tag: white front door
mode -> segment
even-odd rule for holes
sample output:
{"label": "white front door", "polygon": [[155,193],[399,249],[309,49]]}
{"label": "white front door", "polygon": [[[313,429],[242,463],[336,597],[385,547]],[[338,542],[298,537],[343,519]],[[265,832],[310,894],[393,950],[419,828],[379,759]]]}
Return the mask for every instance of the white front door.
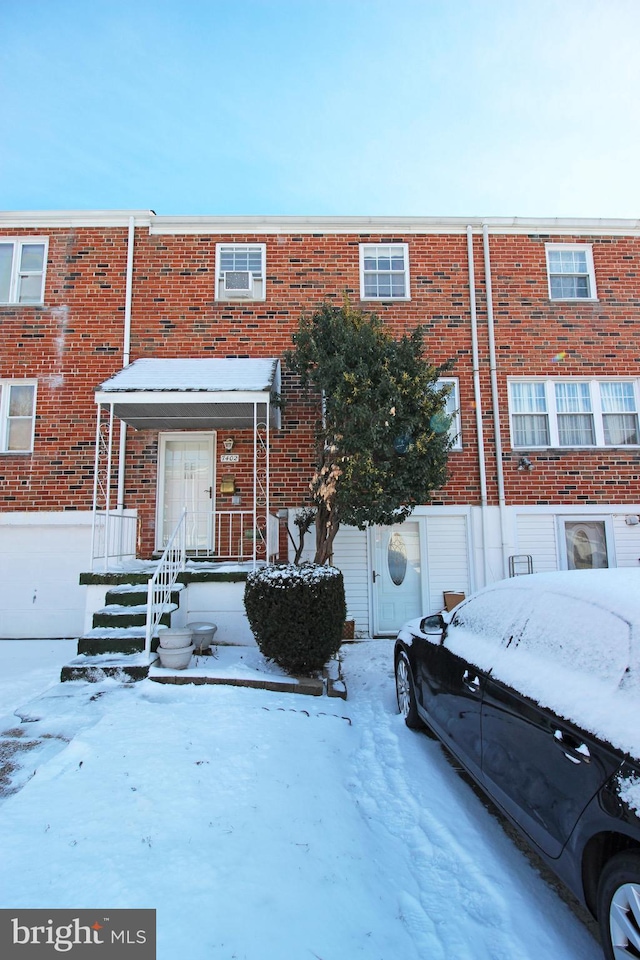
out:
{"label": "white front door", "polygon": [[401,524],[374,528],[373,573],[373,625],[375,635],[395,634],[406,620],[421,616],[426,608],[425,587],[421,559],[421,525],[419,520],[408,520]]}
{"label": "white front door", "polygon": [[215,496],[215,433],[169,433],[160,435],[158,515],[156,527],[156,548],[163,549],[174,530],[184,508],[187,507],[187,550],[207,553],[212,551],[214,540]]}

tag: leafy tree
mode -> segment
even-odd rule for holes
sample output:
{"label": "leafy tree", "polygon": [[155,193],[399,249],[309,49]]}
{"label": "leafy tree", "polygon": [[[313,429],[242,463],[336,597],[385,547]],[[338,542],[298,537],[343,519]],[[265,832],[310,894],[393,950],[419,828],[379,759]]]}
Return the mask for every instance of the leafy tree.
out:
{"label": "leafy tree", "polygon": [[405,520],[416,505],[430,501],[432,491],[443,486],[447,478],[450,420],[445,411],[447,388],[437,386],[438,377],[451,368],[451,362],[437,367],[423,359],[423,331],[420,327],[396,340],[389,334],[378,315],[353,309],[347,301],[342,307],[324,304],[308,318],[303,316],[293,337],[294,349],[286,353],[286,366],[299,375],[303,388],[315,388],[322,397],[322,420],[318,432],[317,467],[310,485],[312,501],[316,509],[316,563],[327,563],[331,558],[334,539],[341,522],[363,529],[371,524],[387,525]]}

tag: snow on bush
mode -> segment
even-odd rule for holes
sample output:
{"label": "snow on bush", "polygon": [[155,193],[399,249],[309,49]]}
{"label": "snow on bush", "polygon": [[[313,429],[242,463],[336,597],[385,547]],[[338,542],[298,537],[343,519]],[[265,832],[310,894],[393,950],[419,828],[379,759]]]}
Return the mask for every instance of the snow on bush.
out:
{"label": "snow on bush", "polygon": [[325,565],[305,564],[300,566],[285,564],[267,566],[251,572],[247,578],[244,599],[247,616],[258,646],[265,657],[274,661],[290,673],[307,673],[320,669],[338,650],[341,644],[346,611],[343,576],[338,569]]}

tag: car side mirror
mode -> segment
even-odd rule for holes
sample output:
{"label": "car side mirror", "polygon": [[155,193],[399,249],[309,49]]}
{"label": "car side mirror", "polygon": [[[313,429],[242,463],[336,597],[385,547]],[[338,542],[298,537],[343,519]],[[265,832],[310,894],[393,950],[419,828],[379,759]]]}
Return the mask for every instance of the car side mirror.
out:
{"label": "car side mirror", "polygon": [[423,634],[428,635],[440,635],[444,631],[446,624],[442,614],[438,613],[423,618],[420,623],[420,629]]}

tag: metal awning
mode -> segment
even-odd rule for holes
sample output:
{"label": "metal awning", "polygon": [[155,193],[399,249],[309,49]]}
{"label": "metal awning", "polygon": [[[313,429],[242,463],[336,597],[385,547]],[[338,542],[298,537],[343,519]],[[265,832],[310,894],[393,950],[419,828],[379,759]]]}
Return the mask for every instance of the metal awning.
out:
{"label": "metal awning", "polygon": [[280,361],[274,358],[256,359],[225,358],[183,359],[146,358],[137,360],[100,385],[95,392],[95,403],[109,405],[117,418],[136,429],[180,430],[185,429],[238,429],[254,427],[257,405],[268,405],[271,426],[279,427],[279,407],[273,403],[280,393]]}

